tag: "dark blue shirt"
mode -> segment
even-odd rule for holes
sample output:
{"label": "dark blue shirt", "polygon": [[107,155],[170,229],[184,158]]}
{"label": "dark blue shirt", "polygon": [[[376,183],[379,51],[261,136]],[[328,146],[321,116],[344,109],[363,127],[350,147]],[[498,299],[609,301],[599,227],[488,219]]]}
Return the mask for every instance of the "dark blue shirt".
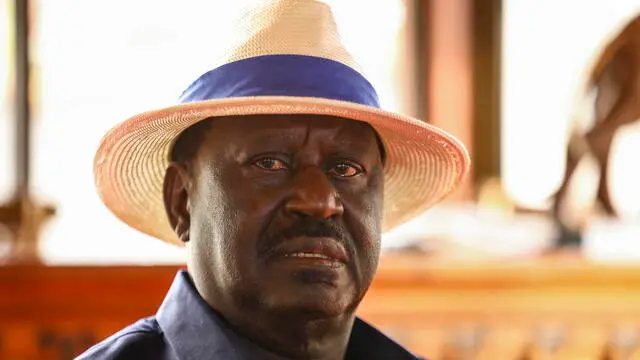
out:
{"label": "dark blue shirt", "polygon": [[[143,360],[195,360],[220,359],[229,360],[256,359],[256,345],[236,334],[202,299],[192,284],[187,271],[179,271],[165,299],[155,316],[143,319],[131,325],[91,348],[77,359],[124,360],[128,359]],[[360,319],[355,319],[346,355],[346,359],[417,359],[414,355]]]}

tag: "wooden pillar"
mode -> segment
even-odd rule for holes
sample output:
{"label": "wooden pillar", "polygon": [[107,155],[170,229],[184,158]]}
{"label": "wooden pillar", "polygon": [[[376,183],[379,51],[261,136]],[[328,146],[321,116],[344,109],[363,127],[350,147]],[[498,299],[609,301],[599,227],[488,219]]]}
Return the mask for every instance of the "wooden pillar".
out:
{"label": "wooden pillar", "polygon": [[501,78],[502,34],[502,0],[476,0],[474,4],[473,39],[474,76],[473,85],[474,90],[473,101],[473,120],[474,166],[472,174],[477,184],[489,179],[500,178],[501,170],[501,120]]}
{"label": "wooden pillar", "polygon": [[500,94],[501,0],[416,0],[419,21],[417,46],[419,54],[418,78],[422,81],[418,89],[421,107],[420,115],[430,123],[444,129],[457,137],[468,147],[472,160],[472,170],[467,180],[458,191],[449,197],[450,201],[474,201],[476,186],[483,180],[499,176],[500,168]]}
{"label": "wooden pillar", "polygon": [[[430,123],[451,133],[467,145],[469,149],[473,154],[472,117],[472,81],[471,22],[472,0],[431,0],[427,9],[430,20],[428,36],[429,50],[429,55],[427,95],[428,99],[427,119]],[[466,200],[471,198],[472,194],[471,179],[468,179],[458,191],[450,196],[448,200]]]}
{"label": "wooden pillar", "polygon": [[31,73],[30,49],[31,3],[27,0],[15,0],[14,5],[15,47],[14,51],[15,83],[14,96],[15,100],[16,142],[16,177],[15,192],[9,202],[5,204],[0,204],[0,224],[7,228],[13,235],[11,249],[8,257],[0,258],[0,264],[42,264],[39,254],[39,234],[42,224],[55,213],[55,207],[39,205],[31,196],[30,187],[30,167],[32,110]]}

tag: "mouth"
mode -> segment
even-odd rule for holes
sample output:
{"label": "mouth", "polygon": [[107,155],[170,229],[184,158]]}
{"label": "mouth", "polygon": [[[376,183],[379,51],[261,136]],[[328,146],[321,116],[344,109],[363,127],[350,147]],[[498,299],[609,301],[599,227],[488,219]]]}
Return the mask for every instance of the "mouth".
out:
{"label": "mouth", "polygon": [[285,259],[286,258],[301,258],[328,260],[327,261],[335,260],[325,255],[316,253],[309,253],[297,252],[299,253],[284,254]]}
{"label": "mouth", "polygon": [[273,255],[276,259],[308,263],[333,264],[340,264],[347,263],[349,259],[345,247],[339,242],[333,238],[317,237],[296,237],[285,242],[275,250]]}

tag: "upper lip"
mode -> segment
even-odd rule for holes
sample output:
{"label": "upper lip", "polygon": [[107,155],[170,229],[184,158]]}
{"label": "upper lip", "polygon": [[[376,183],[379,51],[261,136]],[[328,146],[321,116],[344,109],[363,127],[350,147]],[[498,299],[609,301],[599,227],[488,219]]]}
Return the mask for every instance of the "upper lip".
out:
{"label": "upper lip", "polygon": [[310,237],[303,236],[292,238],[282,243],[281,245],[276,247],[272,253],[273,257],[279,257],[297,253],[310,253],[323,255],[329,258],[345,263],[348,261],[348,255],[344,245],[335,239],[328,237]]}

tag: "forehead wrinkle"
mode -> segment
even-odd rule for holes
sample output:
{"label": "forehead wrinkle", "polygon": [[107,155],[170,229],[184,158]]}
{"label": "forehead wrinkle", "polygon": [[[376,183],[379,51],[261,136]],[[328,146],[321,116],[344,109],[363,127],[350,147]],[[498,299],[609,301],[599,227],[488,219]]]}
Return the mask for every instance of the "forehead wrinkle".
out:
{"label": "forehead wrinkle", "polygon": [[303,135],[299,129],[291,128],[283,128],[279,129],[271,129],[254,133],[243,137],[243,138],[247,144],[257,143],[268,144],[276,144],[288,147],[299,147],[306,143],[309,137],[309,133],[308,129],[303,129],[304,133]]}
{"label": "forehead wrinkle", "polygon": [[305,145],[309,141],[312,134],[319,134],[315,136],[326,136],[331,137],[332,141],[340,145],[345,144],[351,143],[348,132],[350,128],[349,123],[354,121],[347,120],[343,120],[339,122],[331,123],[330,126],[325,126],[329,124],[322,124],[323,126],[314,126],[315,124],[311,121],[306,122],[306,130]]}
{"label": "forehead wrinkle", "polygon": [[[337,128],[334,136],[332,136],[332,143],[339,149],[350,149],[366,152],[374,146],[377,150],[378,146],[375,135],[375,130],[371,127],[365,124],[348,120],[341,122]],[[363,137],[368,137],[369,139],[366,143],[362,141]],[[354,149],[354,143],[359,145]],[[354,141],[354,137],[357,137],[357,141]],[[360,144],[366,145],[362,147]]]}
{"label": "forehead wrinkle", "polygon": [[291,139],[298,135],[294,133],[299,130],[289,126],[263,124],[251,126],[251,124],[239,124],[227,123],[217,129],[213,128],[211,132],[214,135],[210,139],[217,142],[229,140],[230,135],[235,141],[240,140],[247,143],[250,143],[258,141],[279,141]]}
{"label": "forehead wrinkle", "polygon": [[[228,118],[221,121],[214,121],[208,141],[219,144],[229,144],[221,147],[230,147],[247,146],[253,143],[261,143],[267,145],[271,143],[286,147],[292,150],[303,147],[314,140],[329,145],[337,150],[342,149],[351,149],[361,151],[367,151],[372,145],[378,146],[375,136],[371,136],[368,142],[363,142],[361,138],[367,132],[374,135],[371,131],[375,131],[371,127],[353,120],[341,119],[332,119],[328,121],[313,118],[304,119],[295,117],[272,123],[268,121],[258,123],[252,118],[247,123],[230,121],[234,118]],[[358,137],[359,141],[354,141],[354,137]],[[212,146],[221,150],[219,146]],[[356,144],[357,149],[353,149]]]}
{"label": "forehead wrinkle", "polygon": [[305,136],[302,142],[301,147],[308,144],[310,140],[311,132],[311,123],[307,121],[306,126]]}

